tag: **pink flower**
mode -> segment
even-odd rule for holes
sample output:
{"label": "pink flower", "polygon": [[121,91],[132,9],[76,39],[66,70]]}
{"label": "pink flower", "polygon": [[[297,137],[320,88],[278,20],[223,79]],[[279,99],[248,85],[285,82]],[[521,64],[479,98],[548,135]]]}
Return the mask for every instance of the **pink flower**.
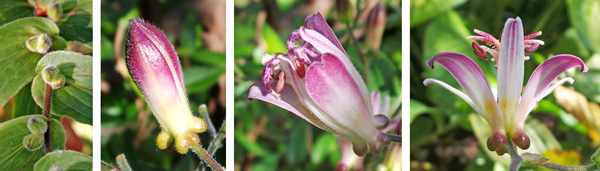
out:
{"label": "pink flower", "polygon": [[474,52],[480,58],[487,59],[486,52],[491,54],[497,63],[498,72],[498,94],[496,98],[483,72],[475,62],[465,55],[451,52],[441,52],[426,62],[432,69],[436,61],[448,70],[465,90],[466,94],[438,80],[430,78],[423,81],[426,86],[433,82],[440,85],[462,98],[480,114],[481,114],[490,125],[493,133],[488,139],[487,146],[490,151],[495,151],[500,155],[505,153],[506,134],[510,135],[513,143],[522,149],[527,149],[530,144],[529,139],[523,130],[525,119],[539,101],[558,86],[566,82],[573,82],[573,78],[565,78],[553,83],[558,76],[568,69],[575,67],[581,67],[581,72],[586,72],[587,68],[581,59],[575,56],[564,54],[551,57],[538,66],[532,74],[522,93],[523,86],[525,53],[533,52],[543,41],[530,39],[542,34],[538,32],[524,37],[521,19],[517,17],[516,19],[511,18],[507,20],[500,41],[484,32],[478,30],[474,31],[483,36],[470,36],[466,38],[485,42],[496,48],[490,48],[473,43]]}
{"label": "pink flower", "polygon": [[162,130],[157,139],[157,145],[160,149],[164,149],[170,145],[174,137],[176,150],[180,153],[186,153],[189,147],[195,145],[199,144],[200,140],[197,134],[206,130],[206,123],[200,118],[196,117],[191,113],[187,99],[183,79],[180,62],[173,47],[162,32],[153,26],[144,22],[139,19],[131,19],[130,24],[129,35],[127,39],[126,50],[126,59],[127,67],[133,80],[143,95],[149,107],[161,126]]}
{"label": "pink flower", "polygon": [[[320,14],[307,17],[304,25],[290,35],[287,42],[288,48],[288,53],[281,54],[265,55],[263,59],[264,68],[262,78],[263,82],[251,86],[248,91],[248,99],[258,99],[281,107],[293,113],[314,125],[324,130],[341,136],[351,141],[355,153],[362,156],[368,152],[379,154],[382,148],[390,143],[389,137],[375,128],[388,123],[381,123],[379,119],[375,120],[371,104],[371,98],[366,85],[331,29]],[[277,83],[273,85],[272,79],[278,79]]]}

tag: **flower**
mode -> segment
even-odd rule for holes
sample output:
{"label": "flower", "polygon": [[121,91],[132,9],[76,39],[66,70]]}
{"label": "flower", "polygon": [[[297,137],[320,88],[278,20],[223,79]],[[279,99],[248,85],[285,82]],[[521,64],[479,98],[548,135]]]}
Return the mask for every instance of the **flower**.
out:
{"label": "flower", "polygon": [[143,95],[149,107],[161,126],[161,132],[157,138],[157,146],[161,149],[165,149],[171,142],[174,136],[176,150],[182,154],[186,153],[189,147],[195,145],[199,144],[200,140],[197,134],[206,130],[206,125],[205,121],[193,115],[190,110],[184,86],[180,62],[173,47],[162,32],[153,26],[138,19],[129,20],[130,26],[126,47],[126,63],[131,77]]}
{"label": "flower", "polygon": [[[248,89],[248,99],[258,99],[281,107],[293,113],[314,125],[324,130],[341,136],[351,141],[355,153],[362,156],[368,152],[378,154],[390,141],[386,134],[379,131],[375,126],[388,124],[374,119],[369,92],[363,80],[331,29],[320,14],[307,17],[303,26],[291,33],[287,42],[288,53],[282,54],[264,55],[263,60],[264,67],[262,75],[263,82],[255,84]],[[273,88],[271,78],[279,78]]]}
{"label": "flower", "polygon": [[542,34],[538,32],[524,37],[521,19],[517,17],[516,19],[511,18],[507,20],[500,40],[482,31],[476,30],[474,31],[482,36],[470,36],[466,38],[485,42],[496,48],[490,48],[473,43],[474,52],[479,58],[486,59],[485,52],[490,53],[497,64],[498,73],[497,88],[497,97],[495,97],[484,74],[474,61],[462,54],[451,52],[440,53],[427,61],[427,65],[433,69],[435,62],[439,63],[451,73],[465,91],[466,94],[441,81],[429,78],[423,82],[426,86],[432,83],[438,84],[465,100],[477,113],[481,114],[490,125],[493,133],[488,139],[487,146],[490,151],[495,151],[500,155],[505,153],[506,134],[511,136],[512,142],[520,148],[525,149],[529,148],[530,143],[528,137],[523,130],[524,120],[540,100],[554,90],[557,86],[566,82],[573,83],[573,78],[564,78],[556,82],[553,82],[560,74],[573,67],[581,67],[581,72],[587,72],[587,68],[581,59],[575,56],[566,54],[557,55],[548,59],[538,66],[532,74],[522,93],[523,86],[525,53],[533,52],[543,41],[530,39]]}

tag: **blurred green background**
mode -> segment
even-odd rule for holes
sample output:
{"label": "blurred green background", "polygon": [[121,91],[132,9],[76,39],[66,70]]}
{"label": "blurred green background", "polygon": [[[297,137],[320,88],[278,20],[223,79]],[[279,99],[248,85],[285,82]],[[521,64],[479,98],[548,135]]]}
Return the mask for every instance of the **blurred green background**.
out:
{"label": "blurred green background", "polygon": [[[411,88],[410,92],[411,152],[411,169],[420,170],[506,170],[509,162],[508,154],[500,157],[485,148],[485,142],[490,133],[488,124],[465,102],[457,96],[438,85],[423,86],[424,78],[435,78],[461,89],[453,77],[442,66],[431,70],[424,63],[438,53],[448,51],[461,53],[471,57],[482,69],[494,89],[496,84],[496,70],[493,62],[476,58],[471,47],[471,40],[466,40],[465,36],[474,35],[473,29],[479,29],[498,37],[507,18],[519,17],[523,20],[525,34],[543,31],[542,35],[536,38],[545,41],[534,53],[526,54],[532,58],[525,62],[525,83],[536,67],[547,58],[557,54],[572,54],[581,58],[589,68],[588,73],[580,73],[577,68],[566,72],[563,76],[573,77],[576,82],[558,88],[551,94],[542,100],[528,117],[525,130],[531,139],[532,147],[527,151],[538,153],[549,158],[551,162],[567,165],[589,164],[591,155],[600,144],[598,133],[600,129],[600,78],[600,10],[600,0],[536,0],[514,1],[490,0],[411,0],[410,8]],[[537,170],[542,168],[527,168]]]}
{"label": "blurred green background", "polygon": [[[225,119],[225,18],[225,1],[205,0],[136,0],[130,1],[102,0],[101,13],[101,67],[102,89],[101,108],[102,144],[101,157],[104,162],[115,165],[115,156],[124,153],[133,170],[195,170],[200,162],[194,153],[190,152],[185,155],[178,154],[172,146],[164,150],[159,150],[155,144],[156,137],[160,130],[160,126],[152,114],[130,78],[124,63],[123,49],[128,27],[128,19],[139,17],[163,30],[167,37],[175,48],[180,59],[183,71],[184,80],[192,113],[197,116],[199,105],[206,104],[212,121],[218,130]],[[214,157],[220,164],[225,165],[225,154],[226,148],[222,147],[216,153]],[[211,139],[208,132],[199,134],[202,146],[206,149]]]}
{"label": "blurred green background", "polygon": [[[292,31],[301,27],[305,19],[308,15],[320,12],[325,18],[337,36],[360,73],[364,75],[364,67],[355,45],[349,40],[347,28],[338,20],[335,8],[335,1],[307,0],[264,0],[260,1],[242,0],[235,0],[234,32],[235,58],[235,88],[234,92],[235,100],[235,148],[234,152],[235,170],[308,170],[312,169],[325,170],[334,170],[335,165],[340,159],[340,151],[336,140],[333,134],[321,130],[302,119],[283,109],[259,100],[247,101],[246,94],[249,87],[253,84],[260,81],[263,67],[261,61],[264,54],[281,53],[287,53],[285,42]],[[401,83],[401,11],[400,0],[349,0],[356,22],[353,33],[358,39],[361,50],[365,52],[366,47],[364,38],[366,14],[377,2],[381,2],[387,14],[387,19],[379,56],[369,52],[365,53],[369,66],[367,85],[371,91],[380,90],[382,94],[391,96],[393,103],[400,105]],[[365,168],[375,168],[386,157],[384,153],[378,156],[368,155],[365,164]]]}

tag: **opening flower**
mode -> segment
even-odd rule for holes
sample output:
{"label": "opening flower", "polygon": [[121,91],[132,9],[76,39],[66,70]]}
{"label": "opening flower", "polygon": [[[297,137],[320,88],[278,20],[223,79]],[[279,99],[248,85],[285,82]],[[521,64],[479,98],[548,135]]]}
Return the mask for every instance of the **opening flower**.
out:
{"label": "opening flower", "polygon": [[575,56],[566,54],[557,55],[546,60],[535,69],[523,91],[523,85],[525,53],[533,52],[540,45],[544,45],[543,41],[531,39],[542,34],[538,32],[524,37],[521,19],[517,17],[516,19],[511,18],[506,21],[500,40],[484,32],[478,30],[474,31],[482,36],[470,36],[466,38],[488,43],[492,47],[480,46],[473,41],[474,52],[479,58],[487,59],[486,52],[491,54],[497,65],[497,90],[497,97],[495,97],[483,72],[472,59],[462,54],[451,52],[440,53],[427,61],[427,65],[433,69],[435,61],[446,68],[454,77],[465,91],[465,93],[441,81],[429,77],[423,82],[426,86],[432,83],[439,84],[464,100],[491,125],[493,134],[488,138],[487,146],[490,151],[495,151],[500,155],[507,153],[504,145],[507,141],[507,135],[511,136],[512,142],[520,148],[525,149],[529,148],[530,143],[528,137],[523,130],[525,119],[539,101],[558,86],[566,82],[573,83],[573,78],[564,78],[558,81],[554,82],[560,74],[573,67],[581,67],[581,72],[587,72],[587,68],[581,59]]}
{"label": "opening flower", "polygon": [[[369,152],[379,154],[383,147],[390,143],[389,137],[378,130],[375,126],[388,124],[380,123],[381,119],[375,119],[371,104],[371,97],[366,85],[331,29],[320,14],[308,16],[303,26],[292,32],[287,41],[287,46],[288,53],[276,54],[268,54],[263,57],[264,68],[262,75],[262,83],[255,84],[248,89],[248,99],[258,99],[281,107],[293,113],[314,125],[326,131],[342,136],[352,142],[354,152],[361,156]],[[277,83],[273,84],[273,79],[277,79]]]}
{"label": "opening flower", "polygon": [[157,138],[157,145],[160,149],[164,149],[170,145],[174,136],[176,150],[180,153],[186,153],[189,147],[200,143],[197,133],[206,131],[206,123],[200,118],[196,117],[191,113],[187,99],[183,79],[180,62],[173,47],[162,32],[153,26],[138,19],[131,19],[130,24],[129,35],[127,39],[126,50],[126,59],[127,67],[133,80],[143,95],[149,107],[161,126],[161,132]]}

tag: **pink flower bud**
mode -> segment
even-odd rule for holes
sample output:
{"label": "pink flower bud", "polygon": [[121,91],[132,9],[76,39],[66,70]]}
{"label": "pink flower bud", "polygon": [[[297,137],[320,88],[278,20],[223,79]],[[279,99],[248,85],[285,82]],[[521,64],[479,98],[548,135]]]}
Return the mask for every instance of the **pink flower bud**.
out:
{"label": "pink flower bud", "polygon": [[386,21],[386,15],[385,10],[381,3],[377,3],[377,5],[370,10],[367,20],[366,27],[366,43],[368,50],[377,54],[379,51],[381,42],[385,27]]}
{"label": "pink flower bud", "polygon": [[144,22],[139,19],[131,19],[130,24],[129,35],[127,39],[126,50],[126,61],[131,77],[143,95],[149,107],[161,126],[162,130],[159,138],[157,138],[157,143],[162,150],[170,144],[170,136],[174,136],[176,150],[180,153],[186,153],[190,146],[197,145],[200,141],[197,134],[206,130],[206,123],[201,119],[193,115],[190,110],[184,86],[180,62],[173,47],[162,32],[153,26]]}

